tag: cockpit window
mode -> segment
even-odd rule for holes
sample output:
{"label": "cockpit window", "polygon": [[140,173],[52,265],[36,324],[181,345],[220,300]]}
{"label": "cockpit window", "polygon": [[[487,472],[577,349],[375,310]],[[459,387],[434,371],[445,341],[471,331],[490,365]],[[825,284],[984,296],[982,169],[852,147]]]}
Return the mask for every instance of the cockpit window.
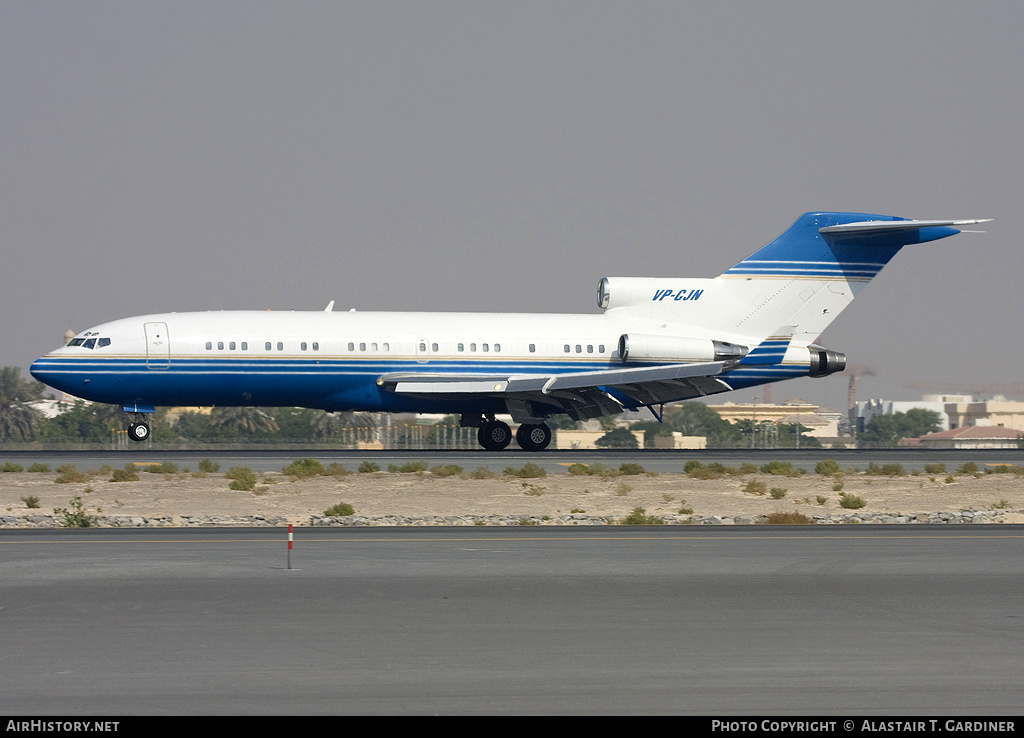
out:
{"label": "cockpit window", "polygon": [[74,338],[66,345],[71,346],[79,346],[84,343],[85,339],[81,338]]}
{"label": "cockpit window", "polygon": [[98,338],[97,348],[102,348],[110,345],[111,339],[104,337]]}
{"label": "cockpit window", "polygon": [[83,347],[87,349],[94,349],[95,345],[97,339],[93,338],[89,338],[84,342]]}

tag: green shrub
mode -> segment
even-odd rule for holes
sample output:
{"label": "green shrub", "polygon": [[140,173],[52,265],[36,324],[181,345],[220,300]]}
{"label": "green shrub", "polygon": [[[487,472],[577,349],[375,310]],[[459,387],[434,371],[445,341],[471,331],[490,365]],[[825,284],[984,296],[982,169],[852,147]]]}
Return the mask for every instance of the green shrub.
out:
{"label": "green shrub", "polygon": [[487,479],[496,477],[497,474],[486,467],[479,467],[468,475],[474,479]]}
{"label": "green shrub", "polygon": [[632,512],[620,521],[620,525],[660,525],[664,524],[664,519],[657,516],[648,516],[644,508],[635,507]]}
{"label": "green shrub", "polygon": [[179,471],[177,465],[172,462],[162,462],[164,463],[149,465],[143,468],[145,472],[152,473],[176,474]]}
{"label": "green shrub", "polygon": [[808,525],[815,524],[814,519],[799,512],[776,512],[766,515],[764,521],[759,524],[784,525]]}
{"label": "green shrub", "polygon": [[320,473],[326,476],[346,476],[352,473],[351,471],[346,468],[343,464],[335,463],[331,463]]}
{"label": "green shrub", "polygon": [[[70,502],[71,510],[60,508],[54,508],[54,514],[62,517],[61,526],[68,528],[82,528],[95,527],[99,520],[94,516],[86,514],[84,510],[84,503],[79,495],[74,495]],[[84,492],[90,492],[93,490],[87,488]]]}
{"label": "green shrub", "polygon": [[990,466],[986,466],[985,472],[994,474],[1005,473],[1011,473],[1017,476],[1024,475],[1024,467],[1012,464],[995,464]]}
{"label": "green shrub", "polygon": [[232,467],[229,471],[225,473],[225,477],[232,480],[229,486],[231,490],[250,491],[254,490],[256,482],[256,477],[252,470],[246,467]]}
{"label": "green shrub", "polygon": [[25,469],[22,466],[13,462],[6,462],[0,469],[2,469],[2,472],[10,472],[12,473],[21,472]]}
{"label": "green shrub", "polygon": [[635,463],[622,463],[619,468],[619,472],[625,475],[641,475],[646,473],[644,468],[640,465]]}
{"label": "green shrub", "polygon": [[790,462],[770,461],[760,467],[760,471],[767,474],[783,476],[799,476],[805,474],[805,469],[793,467]]}
{"label": "green shrub", "polygon": [[380,467],[375,463],[367,461],[363,461],[358,468],[358,473],[372,473],[380,471]]}
{"label": "green shrub", "polygon": [[872,462],[869,464],[865,474],[873,476],[905,476],[906,472],[900,463],[894,463],[884,464],[880,466]]}
{"label": "green shrub", "polygon": [[547,472],[544,468],[533,462],[529,462],[522,467],[518,469],[511,467],[507,467],[504,471],[505,475],[513,476],[523,478],[538,478],[547,476]]}
{"label": "green shrub", "polygon": [[978,472],[979,468],[976,463],[972,462],[967,462],[958,467],[956,473],[961,474],[974,474]]}
{"label": "green shrub", "polygon": [[355,514],[355,510],[351,504],[342,502],[331,507],[324,511],[324,516],[350,516]]}
{"label": "green shrub", "polygon": [[33,495],[28,495],[20,498],[27,508],[34,509],[39,508],[39,498]]}
{"label": "green shrub", "polygon": [[215,473],[219,471],[220,465],[209,458],[203,458],[198,464],[198,468],[200,472],[211,473]]}
{"label": "green shrub", "polygon": [[945,464],[941,463],[933,463],[929,464],[924,464],[924,471],[929,474],[944,474],[946,470]]}
{"label": "green shrub", "polygon": [[296,460],[282,469],[282,472],[287,475],[299,478],[306,478],[323,474],[325,470],[323,465],[320,461],[307,457],[296,459]]}
{"label": "green shrub", "polygon": [[759,496],[764,496],[767,492],[767,485],[764,481],[755,479],[747,482],[743,488],[744,493]]}
{"label": "green shrub", "polygon": [[818,495],[817,497],[816,495],[816,500],[817,504],[821,505],[825,505],[828,501],[828,499],[826,496]]}
{"label": "green shrub", "polygon": [[65,464],[57,467],[58,475],[55,480],[56,483],[76,483],[88,481],[88,474],[78,471],[76,466],[71,464]]}
{"label": "green shrub", "polygon": [[689,459],[684,465],[683,469],[684,473],[690,474],[703,466],[699,460],[693,459]]}
{"label": "green shrub", "polygon": [[36,462],[32,464],[28,469],[29,472],[36,473],[47,473],[51,470],[49,465]]}
{"label": "green shrub", "polygon": [[414,461],[399,465],[389,465],[388,471],[394,473],[421,473],[427,470],[429,464],[425,461]]}
{"label": "green shrub", "polygon": [[783,498],[787,495],[787,490],[782,488],[776,488],[774,487],[770,489],[769,494],[773,500],[778,500]]}
{"label": "green shrub", "polygon": [[834,459],[829,458],[818,462],[815,467],[815,472],[820,475],[825,476],[834,476],[842,473],[838,462]]}
{"label": "green shrub", "polygon": [[462,466],[451,464],[453,465],[438,465],[430,469],[431,474],[442,477],[455,476],[460,474],[464,471]]}
{"label": "green shrub", "polygon": [[859,509],[864,507],[868,504],[865,499],[855,495],[846,493],[840,493],[840,499],[839,503],[841,508],[848,509]]}
{"label": "green shrub", "polygon": [[111,482],[115,482],[138,481],[139,479],[137,468],[134,464],[128,462],[123,469],[115,469],[112,473]]}

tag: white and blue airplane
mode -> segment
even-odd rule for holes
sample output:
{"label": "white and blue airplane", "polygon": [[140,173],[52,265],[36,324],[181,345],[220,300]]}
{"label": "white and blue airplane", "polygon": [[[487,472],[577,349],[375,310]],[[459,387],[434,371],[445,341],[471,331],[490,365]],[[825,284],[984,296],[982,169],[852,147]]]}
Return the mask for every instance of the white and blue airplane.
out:
{"label": "white and blue airplane", "polygon": [[783,235],[715,278],[603,278],[596,297],[602,313],[581,314],[333,312],[333,301],[324,312],[235,311],[156,314],[118,320],[93,327],[33,363],[30,374],[52,387],[91,401],[119,404],[132,416],[128,436],[142,442],[151,432],[145,417],[159,406],[294,406],[327,410],[460,414],[462,426],[477,427],[479,443],[488,450],[502,450],[512,441],[511,427],[495,416],[511,415],[521,449],[546,449],[552,436],[543,419],[564,412],[577,421],[647,407],[657,418],[663,404],[803,376],[822,377],[845,369],[846,356],[816,343],[821,333],[903,246],[945,238],[983,220],[918,220],[845,212],[813,212],[802,215]]}

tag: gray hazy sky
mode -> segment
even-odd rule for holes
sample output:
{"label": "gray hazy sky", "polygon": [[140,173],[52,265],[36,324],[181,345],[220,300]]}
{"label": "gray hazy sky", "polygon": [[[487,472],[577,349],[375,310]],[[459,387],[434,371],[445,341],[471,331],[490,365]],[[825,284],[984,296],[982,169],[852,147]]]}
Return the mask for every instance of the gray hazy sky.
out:
{"label": "gray hazy sky", "polygon": [[[984,235],[968,234],[904,250],[823,336],[823,343],[878,373],[860,381],[860,395],[912,400],[923,392],[906,383],[969,384],[1022,382],[1020,239],[1011,235],[1022,204],[1024,93],[1024,2],[1002,2],[479,2],[65,2],[13,0],[0,4],[0,291],[3,301],[0,365],[23,366],[58,345],[64,331],[149,312],[244,308],[321,309],[333,298],[339,309],[595,312],[595,286],[601,276],[714,276],[774,238],[806,210],[849,210],[921,218],[997,218]],[[845,376],[776,385],[776,402],[796,395],[844,408]]]}

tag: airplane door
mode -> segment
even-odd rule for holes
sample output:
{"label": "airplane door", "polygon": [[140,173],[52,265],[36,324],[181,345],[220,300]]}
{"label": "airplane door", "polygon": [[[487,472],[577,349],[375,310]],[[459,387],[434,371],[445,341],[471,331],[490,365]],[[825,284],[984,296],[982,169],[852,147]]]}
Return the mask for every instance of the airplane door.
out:
{"label": "airplane door", "polygon": [[152,369],[164,369],[169,368],[170,360],[168,333],[166,323],[160,322],[148,322],[144,324],[146,337],[147,357],[147,368]]}

